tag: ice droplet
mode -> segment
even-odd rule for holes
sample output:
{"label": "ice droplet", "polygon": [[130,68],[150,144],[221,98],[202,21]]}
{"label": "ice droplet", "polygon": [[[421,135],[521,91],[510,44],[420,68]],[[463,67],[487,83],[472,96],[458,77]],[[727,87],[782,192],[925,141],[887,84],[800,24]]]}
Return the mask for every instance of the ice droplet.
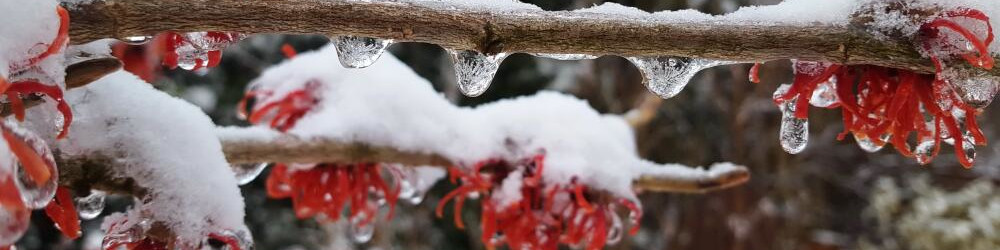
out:
{"label": "ice droplet", "polygon": [[15,160],[15,170],[14,183],[20,193],[22,199],[27,207],[34,209],[40,209],[45,207],[52,199],[56,192],[58,181],[58,173],[53,156],[45,141],[32,132],[22,128],[14,122],[7,120],[2,127],[10,132],[16,137],[28,145],[41,157],[45,170],[52,174],[47,180],[40,184],[33,179],[27,172],[19,160]]}
{"label": "ice droplet", "polygon": [[333,39],[335,43],[336,48],[340,62],[345,68],[365,68],[377,61],[384,52],[388,46],[392,44],[394,40],[388,39],[384,39],[364,37],[348,36],[341,36]]}
{"label": "ice droplet", "polygon": [[374,233],[374,226],[372,222],[366,221],[365,216],[367,216],[363,212],[351,218],[349,232],[353,240],[357,243],[365,243],[369,242],[372,238]]}
{"label": "ice droplet", "polygon": [[27,230],[30,224],[30,210],[26,209],[12,209],[0,208],[0,246],[13,245]]}
{"label": "ice droplet", "polygon": [[[886,144],[878,145],[866,135],[861,135],[854,133],[854,137],[858,146],[862,149],[867,152],[872,153],[876,152],[882,149]],[[883,135],[882,141],[885,142],[889,137],[889,135]]]}
{"label": "ice droplet", "polygon": [[477,51],[472,51],[466,50],[460,51],[448,50],[452,57],[455,68],[456,76],[459,89],[465,96],[474,97],[481,95],[486,91],[499,67],[500,64],[507,55],[505,52],[490,56],[485,55]]}
{"label": "ice droplet", "polygon": [[126,37],[122,39],[121,40],[126,43],[132,45],[141,45],[146,43],[150,41],[154,37],[148,36],[129,36],[131,37]]}
{"label": "ice droplet", "polygon": [[247,164],[238,164],[232,168],[236,176],[237,181],[239,185],[244,185],[251,182],[261,174],[266,167],[270,165],[269,163],[251,163]]}
{"label": "ice droplet", "polygon": [[959,77],[949,78],[948,81],[957,95],[967,104],[976,108],[985,108],[990,104],[1000,89],[1000,83],[997,78],[990,76],[984,76],[982,77]]}
{"label": "ice droplet", "polygon": [[74,198],[74,202],[80,218],[86,220],[92,219],[96,217],[101,214],[104,208],[105,204],[106,193],[102,191],[95,190],[91,190],[89,195],[84,197],[80,197]]}
{"label": "ice droplet", "polygon": [[[795,117],[795,104],[798,97],[782,102],[779,107],[782,113],[782,118],[780,126],[779,135],[780,144],[785,151],[791,154],[797,154],[804,150],[808,142],[808,119],[802,119]],[[775,97],[782,95],[790,88],[790,84],[782,84],[774,93]]]}
{"label": "ice droplet", "polygon": [[970,135],[963,136],[962,150],[969,162],[974,164],[976,156],[976,151],[973,137]]}
{"label": "ice droplet", "polygon": [[121,246],[125,244],[134,243],[146,238],[146,233],[151,228],[152,224],[150,220],[143,218],[135,222],[129,221],[124,215],[114,214],[105,219],[118,215],[117,220],[120,220],[117,222],[110,223],[104,222],[112,227],[108,228],[105,236],[102,242],[102,249],[111,249],[116,246]]}
{"label": "ice droplet", "polygon": [[606,236],[608,244],[615,244],[619,242],[622,238],[623,232],[623,224],[621,218],[613,211],[608,211],[609,217],[611,218],[612,222],[609,228],[608,227],[608,232]]}
{"label": "ice droplet", "polygon": [[840,101],[836,94],[836,82],[837,80],[835,76],[833,76],[827,81],[819,84],[814,91],[810,99],[810,104],[815,107],[826,108],[831,107]]}
{"label": "ice droplet", "polygon": [[583,60],[596,59],[597,56],[585,54],[559,54],[539,53],[534,53],[533,56],[561,60]]}
{"label": "ice droplet", "polygon": [[665,99],[670,98],[678,94],[690,81],[698,72],[704,69],[725,64],[733,64],[731,62],[694,58],[658,56],[660,57],[627,57],[640,71],[644,78],[643,84],[652,92]]}
{"label": "ice droplet", "polygon": [[935,146],[935,142],[933,137],[928,137],[921,140],[916,147],[914,151],[915,158],[919,164],[924,165],[929,164],[933,159],[933,153]]}

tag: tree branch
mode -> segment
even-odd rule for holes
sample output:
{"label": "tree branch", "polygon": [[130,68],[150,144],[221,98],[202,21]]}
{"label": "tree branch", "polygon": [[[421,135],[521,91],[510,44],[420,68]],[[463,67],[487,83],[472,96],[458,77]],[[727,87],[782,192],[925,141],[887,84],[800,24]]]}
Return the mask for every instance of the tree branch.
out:
{"label": "tree branch", "polygon": [[[858,28],[830,24],[797,25],[775,24],[766,25],[700,21],[676,22],[644,20],[630,16],[590,13],[529,11],[513,11],[495,12],[459,7],[452,8],[445,3],[376,1],[324,0],[217,0],[211,1],[171,0],[118,1],[108,0],[79,4],[70,8],[72,20],[70,31],[73,43],[82,43],[97,39],[152,35],[165,31],[226,31],[250,33],[320,34],[332,36],[352,35],[437,44],[449,49],[476,50],[490,54],[506,52],[640,56],[663,55],[706,58],[736,61],[762,61],[793,58],[849,64],[866,64],[905,69],[923,73],[934,73],[934,67],[905,38],[892,41],[880,40]],[[1000,77],[1000,66],[989,73]]]}
{"label": "tree branch", "polygon": [[[235,167],[242,167],[243,163],[282,162],[295,163],[337,162],[346,163],[366,162],[397,163],[407,166],[427,166],[450,167],[455,165],[444,157],[434,154],[402,151],[387,147],[378,147],[357,143],[345,143],[332,140],[305,140],[271,131],[242,128],[238,129],[228,128],[219,135],[227,160]],[[644,175],[633,183],[635,188],[655,192],[701,193],[732,187],[746,182],[749,178],[749,171],[743,167],[726,168],[721,171],[704,171],[686,167],[668,166],[683,172],[683,174],[673,174],[663,171]],[[114,177],[110,169],[118,162],[106,155],[71,156],[61,155],[56,152],[61,184],[81,190],[97,189],[119,193],[142,194],[145,189],[132,180]]]}

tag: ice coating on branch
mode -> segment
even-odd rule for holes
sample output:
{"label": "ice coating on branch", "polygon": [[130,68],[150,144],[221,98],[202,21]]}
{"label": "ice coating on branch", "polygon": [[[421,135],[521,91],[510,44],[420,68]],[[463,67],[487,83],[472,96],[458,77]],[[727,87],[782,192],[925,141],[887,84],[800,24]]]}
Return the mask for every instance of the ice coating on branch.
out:
{"label": "ice coating on branch", "polygon": [[645,23],[692,22],[732,22],[749,25],[764,24],[805,25],[809,25],[817,23],[846,24],[849,16],[858,3],[865,0],[836,1],[816,0],[787,0],[775,5],[759,6],[744,6],[734,12],[722,15],[712,15],[689,9],[674,11],[665,11],[650,13],[633,7],[625,6],[612,2],[608,2],[591,7],[568,12],[568,14],[589,13],[600,13],[604,19],[623,19],[633,22],[640,20]]}
{"label": "ice coating on branch", "polygon": [[503,53],[492,55],[485,55],[479,52],[470,50],[460,51],[448,50],[451,55],[455,67],[456,79],[459,89],[464,95],[471,97],[475,97],[484,93],[488,88],[501,63],[507,54]]}
{"label": "ice coating on branch", "polygon": [[250,163],[246,164],[240,164],[232,168],[236,176],[239,185],[244,185],[249,183],[256,179],[270,163]]}
{"label": "ice coating on branch", "polygon": [[[897,32],[905,36],[910,36],[916,34],[922,25],[940,16],[938,15],[931,15],[918,18],[912,15],[909,15],[899,8],[887,8],[893,1],[875,1],[868,0],[859,2],[875,4],[873,9],[884,10],[888,10],[872,16],[874,22],[868,23],[868,31],[876,35],[887,36]],[[968,9],[972,9],[980,11],[990,18],[990,22],[994,29],[1000,26],[1000,6],[995,1],[987,0],[907,0],[899,2],[904,2],[912,9],[941,10]],[[988,46],[990,52],[995,56],[1000,54],[1000,43],[994,43]],[[973,30],[978,34],[985,28],[982,24]],[[960,25],[972,24],[973,22],[959,21]]]}
{"label": "ice coating on branch", "polygon": [[539,57],[554,59],[559,60],[583,60],[596,59],[598,56],[583,54],[555,54],[539,53],[535,53],[531,55]]}
{"label": "ice coating on branch", "polygon": [[665,99],[675,96],[683,90],[683,89],[697,73],[704,69],[732,63],[721,61],[696,58],[674,57],[629,57],[628,60],[632,62],[640,71],[644,78],[643,84],[652,92]]}
{"label": "ice coating on branch", "polygon": [[105,155],[116,158],[112,170],[114,176],[132,179],[149,193],[141,198],[135,209],[143,210],[143,217],[163,224],[177,235],[181,242],[194,243],[202,241],[208,233],[217,233],[223,230],[243,230],[244,204],[234,175],[222,152],[221,146],[214,132],[215,125],[197,107],[155,89],[149,84],[126,72],[119,71],[77,90],[68,93],[67,99],[72,103],[78,120],[71,129],[70,137],[58,144],[63,153],[69,155]]}
{"label": "ice coating on branch", "polygon": [[[620,116],[599,114],[583,101],[567,95],[551,92],[543,92],[533,96],[498,101],[473,108],[456,107],[434,90],[431,85],[394,57],[387,55],[371,66],[363,69],[346,69],[332,62],[337,57],[335,48],[329,46],[319,51],[299,54],[293,59],[269,69],[253,82],[251,90],[271,93],[260,98],[257,103],[273,102],[304,88],[314,88],[312,96],[317,99],[316,106],[286,132],[304,138],[319,137],[348,142],[360,142],[375,146],[390,146],[399,150],[439,154],[464,167],[486,159],[502,159],[517,160],[537,155],[544,149],[546,167],[543,173],[545,180],[553,184],[565,184],[575,177],[590,187],[609,191],[621,197],[633,197],[631,181],[651,166],[637,155],[632,131]],[[276,131],[241,135],[223,129],[218,134],[254,140],[276,136]]]}
{"label": "ice coating on branch", "polygon": [[384,39],[364,37],[348,36],[340,36],[333,39],[338,52],[340,62],[344,67],[353,68],[363,68],[368,66],[375,62],[385,51],[387,47],[394,42],[390,39]]}

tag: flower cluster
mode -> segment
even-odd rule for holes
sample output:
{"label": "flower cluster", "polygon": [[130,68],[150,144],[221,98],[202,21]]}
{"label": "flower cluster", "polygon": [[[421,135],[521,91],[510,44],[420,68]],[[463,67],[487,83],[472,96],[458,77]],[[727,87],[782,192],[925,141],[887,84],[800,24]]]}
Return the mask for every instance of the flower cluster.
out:
{"label": "flower cluster", "polygon": [[[468,173],[451,167],[450,178],[453,183],[461,179],[460,187],[447,194],[439,203],[436,210],[437,216],[441,217],[446,203],[454,201],[454,220],[457,227],[464,228],[460,215],[465,200],[469,197],[487,196],[481,202],[481,213],[482,241],[491,249],[501,244],[507,244],[510,248],[525,249],[557,249],[560,243],[578,246],[585,245],[587,249],[602,249],[606,244],[618,242],[623,234],[622,223],[615,211],[616,203],[630,209],[631,233],[637,232],[641,215],[641,210],[636,202],[625,199],[618,199],[617,203],[573,179],[568,185],[547,184],[541,174],[544,168],[544,154],[539,154],[526,161],[516,163],[500,160],[488,160],[477,163]],[[501,190],[514,190],[507,192]]]}
{"label": "flower cluster", "polygon": [[165,32],[153,37],[138,37],[130,39],[128,43],[118,43],[113,46],[113,55],[122,61],[124,69],[137,75],[148,82],[152,82],[159,70],[158,63],[170,69],[180,68],[190,70],[215,67],[221,62],[222,49],[245,38],[246,34],[231,32],[223,32],[211,31],[209,32],[195,32],[187,33]]}
{"label": "flower cluster", "polygon": [[[992,69],[994,62],[987,49],[993,40],[992,28],[987,17],[979,10],[959,9],[946,12],[921,26],[918,35],[920,46],[936,66],[935,74],[921,74],[906,70],[866,65],[844,65],[822,62],[794,61],[795,78],[791,86],[776,93],[774,101],[785,110],[793,114],[795,119],[804,120],[808,118],[809,105],[826,108],[840,108],[845,129],[837,138],[841,141],[850,132],[863,147],[878,149],[890,142],[901,155],[914,158],[921,164],[927,164],[938,154],[941,141],[953,144],[960,164],[970,168],[974,162],[974,145],[986,145],[986,139],[976,122],[975,116],[981,111],[960,97],[952,81],[945,72],[943,58],[958,55],[975,67]],[[959,21],[966,23],[971,20],[985,27],[985,36],[979,36],[966,26],[961,25]],[[751,69],[751,81],[760,81],[756,74],[759,63]],[[967,43],[969,46],[956,46],[957,42]]]}

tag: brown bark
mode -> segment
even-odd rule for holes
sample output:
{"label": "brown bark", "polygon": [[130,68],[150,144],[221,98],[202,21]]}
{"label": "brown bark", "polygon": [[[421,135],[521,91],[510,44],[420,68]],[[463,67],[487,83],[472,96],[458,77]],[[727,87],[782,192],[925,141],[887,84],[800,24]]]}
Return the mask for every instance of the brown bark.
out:
{"label": "brown bark", "polygon": [[[105,38],[152,35],[165,31],[226,31],[250,33],[319,34],[333,36],[348,35],[384,38],[400,41],[434,43],[450,49],[477,50],[488,53],[509,52],[641,56],[666,55],[752,62],[793,58],[851,64],[867,64],[912,70],[924,73],[933,73],[933,67],[928,59],[921,56],[907,39],[892,41],[878,40],[862,30],[848,26],[828,25],[743,24],[716,22],[673,22],[641,20],[628,16],[587,13],[529,11],[486,11],[459,7],[448,8],[441,4],[377,1],[373,2],[340,0],[224,0],[204,1],[182,0],[151,0],[137,1],[107,0],[70,7],[72,20],[70,31],[73,42],[79,43]],[[1000,68],[989,72],[1000,77]]]}

